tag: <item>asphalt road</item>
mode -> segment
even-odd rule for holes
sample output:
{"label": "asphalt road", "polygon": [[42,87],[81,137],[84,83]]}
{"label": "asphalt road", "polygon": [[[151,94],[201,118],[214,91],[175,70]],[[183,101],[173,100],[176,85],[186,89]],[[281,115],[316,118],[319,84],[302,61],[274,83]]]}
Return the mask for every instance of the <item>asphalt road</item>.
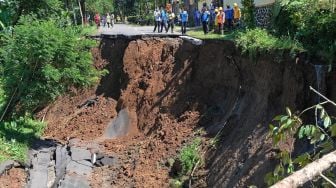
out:
{"label": "asphalt road", "polygon": [[[164,35],[173,35],[180,36],[181,34],[182,33],[178,32],[171,33],[170,30],[167,34],[164,30],[162,33],[158,33],[157,30],[155,33],[153,32],[154,26],[141,26],[122,24],[115,24],[113,28],[108,28],[107,26],[103,27],[100,27],[99,32],[100,34],[105,35],[125,35],[129,36],[136,35],[159,35],[157,36]],[[178,27],[175,26],[175,31]]]}

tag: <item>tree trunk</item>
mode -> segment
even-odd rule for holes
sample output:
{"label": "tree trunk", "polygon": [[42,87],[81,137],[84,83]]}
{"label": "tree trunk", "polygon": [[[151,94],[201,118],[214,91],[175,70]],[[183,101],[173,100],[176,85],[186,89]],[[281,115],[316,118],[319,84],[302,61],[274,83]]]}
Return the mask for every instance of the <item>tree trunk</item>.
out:
{"label": "tree trunk", "polygon": [[84,26],[84,18],[82,10],[81,1],[82,0],[78,0],[79,7],[81,18],[83,28]]}
{"label": "tree trunk", "polygon": [[73,2],[71,3],[72,7],[73,12],[72,10],[73,14],[74,24],[77,25],[77,19],[75,9]]}
{"label": "tree trunk", "polygon": [[336,151],[334,151],[313,162],[307,165],[303,168],[300,170],[295,172],[291,175],[271,186],[271,188],[285,188],[283,187],[290,188],[294,188],[303,186],[305,183],[312,180],[318,176],[324,171],[330,168],[335,164],[336,164]]}

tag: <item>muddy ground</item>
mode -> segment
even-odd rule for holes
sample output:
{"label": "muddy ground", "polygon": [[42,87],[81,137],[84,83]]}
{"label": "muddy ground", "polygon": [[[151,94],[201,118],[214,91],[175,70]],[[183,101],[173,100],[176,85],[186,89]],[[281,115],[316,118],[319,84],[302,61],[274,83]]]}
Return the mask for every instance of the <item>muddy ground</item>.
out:
{"label": "muddy ground", "polygon": [[[296,109],[301,109],[310,103],[312,96],[308,95],[308,86],[313,84],[315,80],[313,68],[303,64],[295,64],[295,60],[286,55],[262,54],[256,63],[242,54],[231,41],[206,41],[202,46],[196,46],[181,39],[160,38],[118,39],[103,39],[99,48],[93,50],[95,65],[98,69],[105,68],[110,72],[94,87],[81,90],[75,90],[60,98],[40,112],[37,117],[49,123],[44,136],[65,143],[74,138],[80,138],[83,145],[96,144],[101,152],[116,158],[118,162],[115,166],[96,167],[90,181],[92,187],[169,187],[171,168],[167,161],[176,157],[183,146],[190,142],[197,136],[201,136],[203,141],[202,154],[206,162],[194,172],[191,184],[195,187],[245,187],[249,185],[265,186],[263,178],[275,165],[270,141],[267,137],[268,125],[274,116],[282,113],[286,106]],[[105,131],[107,127],[122,109],[126,109],[130,117],[131,129],[127,135],[112,139],[106,138]],[[220,131],[221,135],[216,147],[207,147],[209,140]],[[93,105],[80,108],[88,99],[97,99]]]}

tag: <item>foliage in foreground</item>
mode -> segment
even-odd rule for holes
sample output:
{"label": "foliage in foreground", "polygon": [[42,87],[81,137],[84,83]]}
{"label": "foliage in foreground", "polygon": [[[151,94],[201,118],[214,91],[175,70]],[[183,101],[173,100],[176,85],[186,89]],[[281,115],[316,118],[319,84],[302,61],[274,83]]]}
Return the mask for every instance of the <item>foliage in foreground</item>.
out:
{"label": "foliage in foreground", "polygon": [[[33,17],[24,17],[14,29],[13,36],[7,35],[3,35],[4,39],[4,45],[0,52],[0,61],[3,68],[1,74],[3,77],[3,85],[6,97],[8,95],[7,102],[11,102],[11,107],[19,107],[21,112],[32,112],[53,100],[58,96],[66,91],[71,87],[83,87],[88,86],[96,82],[100,74],[92,65],[92,58],[90,50],[94,43],[91,40],[81,37],[81,30],[73,27],[60,27],[56,22],[51,20],[47,21],[38,20]],[[13,97],[12,101],[8,100]]]}
{"label": "foliage in foreground", "polygon": [[34,120],[28,116],[24,117],[21,117],[13,121],[5,122],[0,123],[0,162],[11,159],[11,160],[26,161],[26,154],[31,143],[42,134],[43,130],[44,130],[45,124],[39,121]]}
{"label": "foliage in foreground", "polygon": [[236,45],[241,48],[243,53],[249,54],[251,58],[255,59],[256,58],[258,53],[264,53],[279,52],[283,52],[287,51],[291,53],[291,54],[295,54],[300,52],[304,50],[301,44],[298,42],[287,37],[283,37],[279,38],[269,34],[267,30],[259,28],[255,28],[257,29],[251,29],[244,32],[239,33],[237,38],[236,39]]}
{"label": "foliage in foreground", "polygon": [[[267,174],[265,178],[265,181],[269,186],[277,182],[315,160],[320,158],[323,155],[328,153],[334,149],[334,142],[333,140],[336,136],[336,123],[332,123],[332,116],[331,118],[321,104],[327,104],[324,102],[313,106],[303,111],[299,114],[293,114],[288,107],[286,110],[288,114],[284,115],[280,115],[274,118],[276,125],[270,124],[270,135],[273,141],[273,147],[279,150],[277,157],[280,163],[276,167],[274,171]],[[297,156],[293,156],[295,138],[298,138],[308,142],[308,146],[305,152]],[[304,124],[301,118],[304,113],[309,112],[309,110],[315,110],[315,122],[311,124]],[[331,173],[326,172],[328,176]],[[283,146],[290,145],[287,147]]]}
{"label": "foliage in foreground", "polygon": [[180,153],[179,158],[182,164],[182,174],[189,174],[192,170],[193,168],[200,159],[201,158],[199,154],[199,147],[201,143],[201,139],[200,138],[196,138],[191,144],[184,147],[183,148]]}

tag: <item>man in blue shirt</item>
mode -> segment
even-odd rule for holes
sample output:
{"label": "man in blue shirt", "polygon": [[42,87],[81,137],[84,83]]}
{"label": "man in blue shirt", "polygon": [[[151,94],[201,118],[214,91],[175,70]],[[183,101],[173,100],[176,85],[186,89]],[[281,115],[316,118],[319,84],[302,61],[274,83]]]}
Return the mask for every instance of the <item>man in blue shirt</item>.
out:
{"label": "man in blue shirt", "polygon": [[163,26],[164,27],[166,32],[167,32],[167,25],[168,17],[166,12],[162,6],[161,9],[161,21],[162,19],[161,24],[160,32],[164,31],[163,30]]}
{"label": "man in blue shirt", "polygon": [[200,26],[200,13],[198,9],[196,8],[195,7],[194,16],[194,20],[196,28],[198,26]]}
{"label": "man in blue shirt", "polygon": [[208,11],[206,6],[203,6],[202,10],[201,19],[203,28],[204,34],[207,34],[209,32],[208,25],[210,14],[210,12]]}
{"label": "man in blue shirt", "polygon": [[233,26],[233,20],[234,10],[229,6],[231,5],[227,5],[227,9],[225,11],[225,20],[226,20],[225,22],[229,30],[231,30]]}
{"label": "man in blue shirt", "polygon": [[180,14],[181,24],[182,22],[181,27],[182,35],[186,34],[186,30],[188,19],[188,13],[183,7],[182,10]]}

